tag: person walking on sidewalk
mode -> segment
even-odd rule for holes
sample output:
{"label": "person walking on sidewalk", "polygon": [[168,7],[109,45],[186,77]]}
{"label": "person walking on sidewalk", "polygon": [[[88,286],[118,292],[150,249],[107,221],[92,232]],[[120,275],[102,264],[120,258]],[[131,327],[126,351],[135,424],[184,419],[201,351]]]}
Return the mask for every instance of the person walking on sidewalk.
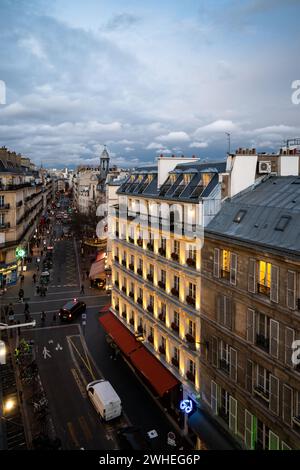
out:
{"label": "person walking on sidewalk", "polygon": [[36,284],[36,274],[34,273],[32,277],[34,284]]}
{"label": "person walking on sidewalk", "polygon": [[19,291],[19,301],[22,302],[23,302],[24,296],[24,290],[21,288]]}
{"label": "person walking on sidewalk", "polygon": [[46,314],[45,311],[42,311],[41,314],[41,322],[42,326],[44,326],[46,318]]}
{"label": "person walking on sidewalk", "polygon": [[85,294],[84,286],[82,283],[81,288],[80,294],[84,294],[83,295]]}

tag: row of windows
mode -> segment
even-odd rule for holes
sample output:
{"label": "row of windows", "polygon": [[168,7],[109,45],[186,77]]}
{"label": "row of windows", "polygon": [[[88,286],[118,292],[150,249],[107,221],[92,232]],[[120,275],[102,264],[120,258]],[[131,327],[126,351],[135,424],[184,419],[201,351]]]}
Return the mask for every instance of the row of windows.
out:
{"label": "row of windows", "polygon": [[[250,258],[248,261],[248,283],[247,287],[249,292],[254,293],[258,293],[268,298],[272,301],[278,303],[279,301],[279,281],[286,283],[286,299],[285,303],[287,307],[294,310],[298,308],[297,291],[297,273],[289,269],[286,275],[287,278],[280,277],[279,267],[269,262]],[[239,284],[238,271],[239,266],[238,261],[238,255],[232,252],[215,248],[214,251],[214,259],[213,274],[215,278],[226,280],[235,286]]]}

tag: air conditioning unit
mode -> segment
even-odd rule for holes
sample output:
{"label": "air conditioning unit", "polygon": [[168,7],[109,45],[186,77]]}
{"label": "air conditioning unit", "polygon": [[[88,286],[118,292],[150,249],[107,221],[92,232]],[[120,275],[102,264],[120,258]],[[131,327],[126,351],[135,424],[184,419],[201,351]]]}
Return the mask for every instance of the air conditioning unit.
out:
{"label": "air conditioning unit", "polygon": [[260,174],[264,174],[271,173],[271,162],[269,161],[260,161],[259,163],[259,167],[258,171]]}

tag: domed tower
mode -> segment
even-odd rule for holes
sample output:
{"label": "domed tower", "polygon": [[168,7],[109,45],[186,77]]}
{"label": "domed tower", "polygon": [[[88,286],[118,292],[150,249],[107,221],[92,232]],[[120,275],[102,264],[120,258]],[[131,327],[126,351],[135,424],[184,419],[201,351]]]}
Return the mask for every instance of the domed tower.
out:
{"label": "domed tower", "polygon": [[109,163],[110,159],[109,154],[106,148],[106,144],[104,147],[104,149],[100,157],[100,175],[101,179],[106,179],[109,169]]}

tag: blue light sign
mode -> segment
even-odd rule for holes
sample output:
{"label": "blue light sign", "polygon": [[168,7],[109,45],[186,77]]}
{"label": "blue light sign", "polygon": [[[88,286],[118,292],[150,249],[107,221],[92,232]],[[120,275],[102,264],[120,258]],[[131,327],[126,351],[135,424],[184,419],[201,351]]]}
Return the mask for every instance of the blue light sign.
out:
{"label": "blue light sign", "polygon": [[192,400],[188,399],[187,399],[180,401],[180,410],[187,414],[190,414],[192,412],[193,408],[193,404]]}

